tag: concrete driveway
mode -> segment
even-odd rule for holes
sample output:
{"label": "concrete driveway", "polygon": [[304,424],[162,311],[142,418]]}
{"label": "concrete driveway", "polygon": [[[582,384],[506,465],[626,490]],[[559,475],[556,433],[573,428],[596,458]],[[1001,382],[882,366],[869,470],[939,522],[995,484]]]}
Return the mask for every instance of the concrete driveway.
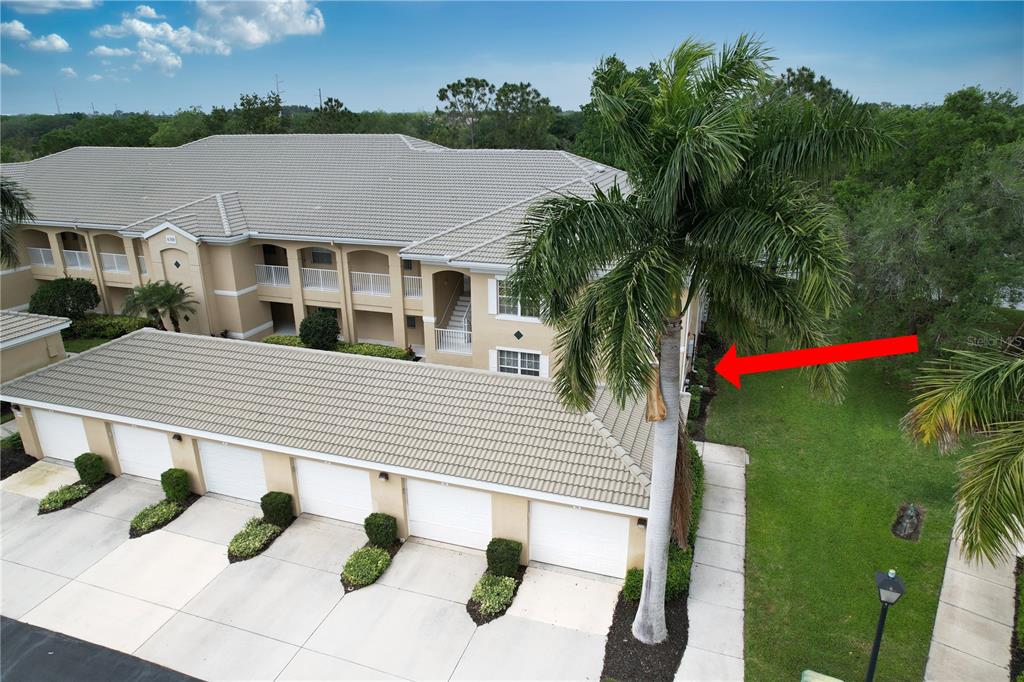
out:
{"label": "concrete driveway", "polygon": [[166,528],[135,540],[127,540],[128,521],[137,510],[162,496],[157,484],[126,478],[116,480],[71,509],[44,516],[35,515],[36,499],[68,473],[65,466],[42,462],[0,483],[2,523],[2,615],[125,652],[195,677],[214,680],[441,679],[599,679],[605,638],[621,583],[596,576],[531,566],[509,614],[480,628],[466,614],[465,604],[486,563],[482,552],[421,541],[408,542],[376,585],[345,595],[338,577],[346,556],[366,541],[359,526],[303,515],[259,558],[228,565],[225,545],[250,516],[258,514],[257,505],[205,496]]}

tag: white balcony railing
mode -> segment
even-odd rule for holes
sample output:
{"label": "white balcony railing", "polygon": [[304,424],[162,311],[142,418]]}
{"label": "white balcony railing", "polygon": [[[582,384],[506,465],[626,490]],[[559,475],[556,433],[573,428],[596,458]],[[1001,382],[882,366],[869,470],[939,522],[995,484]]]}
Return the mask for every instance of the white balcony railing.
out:
{"label": "white balcony railing", "polygon": [[334,269],[302,268],[301,271],[303,289],[330,291],[339,291],[338,271]]}
{"label": "white balcony railing", "polygon": [[101,252],[100,257],[102,271],[106,272],[123,273],[130,273],[128,257],[124,254]]}
{"label": "white balcony railing", "polygon": [[30,247],[27,248],[30,264],[34,266],[47,267],[51,267],[55,266],[52,250],[48,248]]}
{"label": "white balcony railing", "polygon": [[67,269],[87,270],[91,269],[91,260],[88,251],[81,251],[64,249],[63,253]]}
{"label": "white balcony railing", "polygon": [[386,273],[351,272],[352,293],[358,293],[379,296],[390,296],[390,275]]}
{"label": "white balcony railing", "polygon": [[137,256],[138,261],[139,269],[141,275],[148,275],[148,265],[146,260],[144,256]]}
{"label": "white balcony railing", "polygon": [[256,264],[256,277],[258,285],[278,287],[286,287],[290,286],[288,266]]}
{"label": "white balcony railing", "polygon": [[417,298],[422,298],[422,277],[418,276],[411,276],[405,275],[403,278],[404,294],[406,297]]}
{"label": "white balcony railing", "polygon": [[436,348],[438,352],[461,354],[472,354],[471,341],[471,331],[456,330],[450,329],[435,329],[435,336]]}

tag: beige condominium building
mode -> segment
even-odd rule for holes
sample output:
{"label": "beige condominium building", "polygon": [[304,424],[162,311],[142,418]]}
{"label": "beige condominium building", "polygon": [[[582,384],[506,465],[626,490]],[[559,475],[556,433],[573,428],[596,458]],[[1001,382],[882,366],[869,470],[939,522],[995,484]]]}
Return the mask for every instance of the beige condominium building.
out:
{"label": "beige condominium building", "polygon": [[[21,266],[2,272],[0,308],[24,309],[38,282],[68,275],[87,278],[98,284],[103,312],[119,313],[127,291],[140,283],[163,279],[188,285],[199,306],[182,324],[186,332],[256,341],[272,333],[294,334],[300,321],[314,309],[327,309],[337,316],[343,339],[412,347],[426,362],[546,377],[553,371],[552,330],[538,319],[536,305],[507,296],[502,283],[511,265],[511,234],[532,202],[558,192],[588,196],[595,187],[626,186],[625,173],[566,152],[553,150],[455,150],[401,135],[214,136],[175,148],[76,148],[28,162],[4,164],[0,170],[31,192],[35,222],[20,228]],[[697,306],[691,306],[684,330],[691,349],[701,321]]]}

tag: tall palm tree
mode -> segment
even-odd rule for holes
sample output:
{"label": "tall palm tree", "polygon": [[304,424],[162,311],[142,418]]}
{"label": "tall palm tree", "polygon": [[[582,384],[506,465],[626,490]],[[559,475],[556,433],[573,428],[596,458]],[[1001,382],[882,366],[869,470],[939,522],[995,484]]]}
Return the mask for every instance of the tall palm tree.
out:
{"label": "tall palm tree", "polygon": [[181,332],[180,317],[195,313],[198,302],[191,295],[189,287],[176,282],[163,281],[159,283],[159,296],[160,310],[169,317],[175,332]]}
{"label": "tall palm tree", "polygon": [[31,196],[16,180],[0,175],[0,261],[6,267],[14,267],[18,265],[17,241],[16,228],[18,224],[32,220],[34,216],[30,208]]}
{"label": "tall palm tree", "polygon": [[1015,556],[1024,545],[1024,350],[1010,344],[1004,348],[953,350],[948,358],[933,360],[926,365],[916,382],[915,404],[904,419],[904,426],[912,435],[926,443],[936,441],[944,453],[956,448],[962,436],[974,434],[978,438],[971,451],[958,464],[959,480],[955,495],[960,514],[957,529],[964,554],[971,559],[984,558],[991,561]]}
{"label": "tall palm tree", "polygon": [[161,310],[162,294],[160,282],[149,282],[135,287],[126,295],[122,307],[123,315],[146,316],[154,326],[161,330],[166,330]]}
{"label": "tall palm tree", "polygon": [[[594,186],[592,196],[556,196],[533,205],[516,235],[516,261],[508,283],[516,295],[543,301],[543,317],[557,329],[555,351],[560,363],[554,381],[563,403],[580,410],[588,409],[602,380],[620,403],[648,394],[648,419],[653,421],[654,453],[642,594],[632,634],[649,645],[666,639],[664,596],[679,418],[681,314],[701,290],[709,294],[711,311],[721,332],[741,343],[754,343],[759,333],[774,332],[796,347],[826,343],[826,319],[847,301],[848,278],[843,246],[827,206],[818,200],[813,181],[839,162],[873,152],[889,142],[866,110],[844,101],[821,107],[766,88],[770,57],[761,42],[742,37],[716,54],[710,45],[687,40],[656,69],[654,83],[645,84],[632,77],[613,85],[596,78],[593,93],[606,133],[620,151],[632,192],[616,186],[604,191]],[[837,396],[843,390],[842,370],[833,364],[808,370],[814,384]]]}

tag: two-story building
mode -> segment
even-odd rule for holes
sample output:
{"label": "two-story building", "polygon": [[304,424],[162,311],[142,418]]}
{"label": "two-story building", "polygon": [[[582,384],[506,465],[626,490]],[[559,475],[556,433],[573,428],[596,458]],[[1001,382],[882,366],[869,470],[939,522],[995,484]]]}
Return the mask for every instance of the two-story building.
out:
{"label": "two-story building", "polygon": [[[31,195],[35,221],[19,230],[22,266],[2,272],[0,308],[23,308],[40,281],[66,276],[86,277],[98,285],[104,312],[119,313],[130,288],[153,279],[184,283],[198,302],[197,312],[183,320],[183,331],[256,340],[273,333],[293,334],[304,317],[317,308],[334,312],[345,340],[411,347],[429,362],[539,376],[550,374],[553,331],[539,320],[536,305],[507,296],[502,285],[511,264],[511,234],[532,202],[555,193],[590,194],[595,186],[626,185],[625,173],[559,150],[453,150],[402,135],[212,136],[177,148],[76,148],[24,163],[4,164],[0,172],[17,180]],[[700,325],[700,313],[694,305],[684,329],[690,348]]]}

